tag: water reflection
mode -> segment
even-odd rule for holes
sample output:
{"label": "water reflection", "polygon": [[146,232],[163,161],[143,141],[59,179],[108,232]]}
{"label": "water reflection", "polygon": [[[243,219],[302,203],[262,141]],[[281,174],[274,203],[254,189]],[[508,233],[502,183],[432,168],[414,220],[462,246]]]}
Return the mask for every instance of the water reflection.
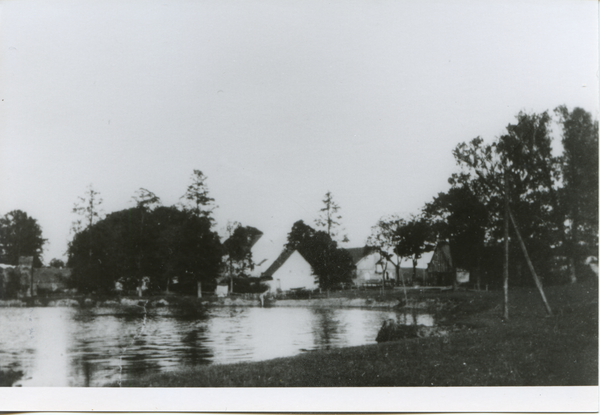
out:
{"label": "water reflection", "polygon": [[378,331],[384,320],[393,319],[402,324],[432,325],[434,321],[432,315],[385,310],[307,308],[212,308],[194,318],[156,315],[150,310],[145,319],[142,315],[111,315],[111,309],[96,310],[96,315],[88,310],[69,308],[0,308],[0,371],[19,370],[25,374],[16,384],[24,386],[97,386],[148,373],[164,371],[201,364],[253,361],[289,356],[308,351],[374,343]]}

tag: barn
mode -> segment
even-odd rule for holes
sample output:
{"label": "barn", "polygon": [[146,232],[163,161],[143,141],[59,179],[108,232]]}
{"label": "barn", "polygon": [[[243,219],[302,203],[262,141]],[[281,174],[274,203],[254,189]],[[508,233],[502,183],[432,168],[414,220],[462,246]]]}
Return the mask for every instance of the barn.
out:
{"label": "barn", "polygon": [[430,261],[427,267],[427,272],[428,276],[426,285],[441,286],[455,286],[461,283],[465,283],[469,281],[469,273],[468,271],[456,268],[452,258],[451,251],[449,243],[445,241],[440,241],[436,246]]}

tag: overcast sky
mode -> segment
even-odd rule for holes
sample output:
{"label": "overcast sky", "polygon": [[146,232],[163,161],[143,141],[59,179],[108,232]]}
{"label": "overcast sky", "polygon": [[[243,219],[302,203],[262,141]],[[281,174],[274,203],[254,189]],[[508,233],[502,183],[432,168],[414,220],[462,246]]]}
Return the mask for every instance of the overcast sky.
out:
{"label": "overcast sky", "polygon": [[582,107],[598,116],[598,3],[590,0],[499,1],[303,0],[73,0],[8,0],[0,3],[0,215],[19,208],[38,220],[47,241],[43,259],[65,258],[73,205],[89,184],[102,194],[104,214],[133,206],[132,194],[142,186],[156,193],[166,206],[175,204],[184,192],[194,168],[207,174],[209,190],[218,203],[216,230],[220,231],[230,219],[261,229],[269,239],[283,243],[293,223],[301,219],[313,226],[325,192],[331,191],[339,205],[351,246],[363,246],[372,226],[382,215],[415,213],[439,192],[448,190],[447,177],[457,169],[450,151],[460,142],[479,136],[492,141],[520,110],[542,112],[563,104]]}

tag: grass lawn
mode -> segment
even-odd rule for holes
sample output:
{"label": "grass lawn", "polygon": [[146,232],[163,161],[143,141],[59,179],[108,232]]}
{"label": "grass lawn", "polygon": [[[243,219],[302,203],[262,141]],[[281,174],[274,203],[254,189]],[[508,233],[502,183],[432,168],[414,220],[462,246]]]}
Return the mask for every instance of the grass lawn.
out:
{"label": "grass lawn", "polygon": [[269,361],[237,364],[200,366],[178,371],[145,376],[125,382],[122,386],[145,387],[312,387],[389,386],[507,386],[598,385],[598,285],[589,283],[546,288],[546,294],[553,309],[554,316],[547,317],[539,295],[535,288],[515,288],[510,293],[510,322],[502,321],[502,292],[486,292],[411,293],[419,297],[436,297],[450,301],[452,306],[442,323],[456,328],[447,338],[410,339],[380,344],[306,353],[294,357],[274,359]]}

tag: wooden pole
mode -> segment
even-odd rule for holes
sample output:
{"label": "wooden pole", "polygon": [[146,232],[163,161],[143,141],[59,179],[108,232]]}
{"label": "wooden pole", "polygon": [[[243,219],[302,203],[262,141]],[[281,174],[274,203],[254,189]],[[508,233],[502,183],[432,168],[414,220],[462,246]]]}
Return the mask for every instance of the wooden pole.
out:
{"label": "wooden pole", "polygon": [[504,253],[503,276],[504,305],[504,319],[507,320],[509,319],[508,299],[508,288],[509,266],[509,206],[508,177],[506,169],[504,175]]}
{"label": "wooden pole", "polygon": [[553,315],[549,304],[545,296],[541,281],[537,275],[534,268],[529,256],[525,245],[520,233],[518,226],[510,208],[508,209],[509,213],[517,238],[519,242],[529,268],[539,292],[541,296],[548,314],[549,316]]}

